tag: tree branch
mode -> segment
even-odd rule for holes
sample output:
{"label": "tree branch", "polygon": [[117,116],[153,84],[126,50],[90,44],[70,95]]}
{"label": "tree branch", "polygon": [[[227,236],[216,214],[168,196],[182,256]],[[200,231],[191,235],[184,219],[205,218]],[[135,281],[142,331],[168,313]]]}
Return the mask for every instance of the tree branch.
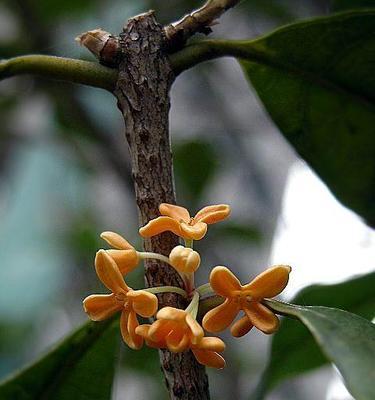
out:
{"label": "tree branch", "polygon": [[[186,70],[189,69],[202,62],[222,57],[229,56],[240,58],[245,58],[249,60],[257,60],[259,57],[259,52],[250,49],[250,41],[234,40],[204,40],[189,45],[177,52],[170,55],[171,62],[175,75],[177,75]],[[243,44],[247,46],[241,46]]]}
{"label": "tree branch", "polygon": [[[31,74],[53,79],[72,82],[105,89],[111,91],[114,89],[119,70],[103,66],[97,63],[75,59],[43,55],[24,55],[5,60],[0,61],[0,80],[23,74]],[[170,62],[174,72],[176,75],[192,67],[201,62],[215,58],[225,56],[235,55],[242,53],[236,47],[237,41],[225,41],[211,40],[196,43],[186,47],[180,51],[169,56]]]}
{"label": "tree branch", "polygon": [[226,11],[236,5],[241,0],[208,0],[202,7],[185,16],[180,20],[171,24],[166,26],[164,29],[167,39],[171,42],[172,47],[180,48],[185,44],[188,39],[196,33],[202,33],[207,34],[211,33],[211,26],[217,24],[216,20]]}
{"label": "tree branch", "polygon": [[6,60],[0,61],[0,80],[17,75],[24,74],[32,74],[54,79],[79,83],[112,91],[116,81],[118,72],[114,69],[108,68],[94,62],[52,56],[38,55],[27,55],[13,58]]}
{"label": "tree branch", "polygon": [[[125,121],[125,132],[130,151],[136,198],[141,226],[159,215],[158,205],[165,202],[175,204],[176,200],[174,189],[173,169],[169,133],[169,110],[170,106],[169,93],[174,77],[168,57],[164,52],[164,34],[162,28],[156,21],[152,11],[130,19],[120,36],[121,53],[118,78],[114,92]],[[190,351],[176,354],[166,350],[160,350],[161,364],[170,398],[174,400],[209,400],[208,380],[203,366],[199,364]],[[182,282],[176,271],[172,268],[156,260],[145,260],[146,279],[148,286],[181,286]],[[145,250],[167,255],[178,243],[177,237],[169,233],[165,233],[145,240]],[[172,306],[182,308],[186,306],[180,297],[174,294],[160,295],[160,306]]]}

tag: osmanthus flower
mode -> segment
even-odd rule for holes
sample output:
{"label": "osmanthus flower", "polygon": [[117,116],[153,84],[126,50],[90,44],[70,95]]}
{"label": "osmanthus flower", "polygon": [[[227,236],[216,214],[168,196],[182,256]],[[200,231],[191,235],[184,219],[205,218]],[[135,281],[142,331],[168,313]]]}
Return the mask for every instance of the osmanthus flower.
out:
{"label": "osmanthus flower", "polygon": [[96,294],[86,297],[83,302],[83,306],[90,319],[94,321],[101,321],[107,319],[115,313],[121,310],[120,327],[122,336],[125,342],[133,349],[138,349],[142,347],[144,338],[136,333],[136,329],[139,325],[137,318],[137,314],[147,318],[152,316],[156,313],[158,306],[158,301],[155,295],[144,290],[134,290],[127,286],[116,264],[110,256],[103,250],[99,250],[96,256],[95,265],[97,274],[102,283],[113,293],[109,294]]}
{"label": "osmanthus flower", "polygon": [[174,247],[169,255],[169,261],[172,266],[179,272],[183,274],[190,274],[194,272],[198,269],[201,260],[199,253],[190,248],[179,245],[179,246]]}
{"label": "osmanthus flower", "polygon": [[148,346],[156,348],[166,348],[175,353],[183,352],[190,349],[193,353],[198,362],[204,365],[220,369],[225,367],[225,359],[218,353],[224,351],[225,347],[225,343],[220,339],[216,337],[204,337],[204,332],[202,328],[192,315],[186,310],[177,309],[172,307],[164,307],[156,315],[157,320],[151,325],[147,324],[136,327],[136,332],[144,338]]}
{"label": "osmanthus flower", "polygon": [[235,322],[231,328],[232,335],[236,337],[240,337],[248,333],[253,326],[265,333],[270,334],[277,330],[279,323],[277,316],[269,309],[261,303],[262,299],[267,298],[271,298],[279,294],[287,285],[291,268],[285,265],[278,265],[269,268],[258,276],[248,284],[242,285],[232,272],[228,268],[221,266],[216,267],[211,271],[210,278],[210,284],[214,292],[225,298],[225,302],[211,310],[203,317],[203,325],[204,329],[210,332],[219,332],[227,328],[234,320],[241,309],[245,314],[242,318]]}
{"label": "osmanthus flower", "polygon": [[125,239],[120,235],[113,232],[107,231],[100,234],[101,238],[105,240],[113,249],[106,250],[107,254],[114,260],[118,267],[120,271],[123,275],[128,273],[132,271],[138,265],[139,261],[139,254],[131,244]]}
{"label": "osmanthus flower", "polygon": [[208,206],[201,209],[194,217],[191,218],[187,208],[165,203],[159,205],[159,210],[162,216],[156,218],[150,221],[143,227],[139,231],[140,235],[148,238],[159,234],[166,231],[170,231],[186,240],[199,240],[203,238],[207,231],[207,225],[218,222],[226,218],[230,212],[230,207],[224,204]]}

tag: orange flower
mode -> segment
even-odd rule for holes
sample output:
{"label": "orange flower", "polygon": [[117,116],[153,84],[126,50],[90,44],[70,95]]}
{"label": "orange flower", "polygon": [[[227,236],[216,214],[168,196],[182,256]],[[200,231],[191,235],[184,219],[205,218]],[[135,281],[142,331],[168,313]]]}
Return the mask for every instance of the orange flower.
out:
{"label": "orange flower", "polygon": [[210,284],[213,290],[219,295],[227,299],[222,304],[209,311],[203,318],[203,328],[210,332],[218,332],[223,330],[231,324],[240,310],[243,310],[246,315],[234,323],[231,329],[232,336],[240,337],[246,334],[254,326],[265,333],[269,334],[275,332],[280,322],[274,313],[261,303],[261,300],[265,298],[271,298],[279,294],[287,285],[291,268],[284,265],[280,265],[271,267],[259,275],[249,283],[243,286],[230,270],[225,267],[219,266],[214,268],[210,275]]}
{"label": "orange flower", "polygon": [[144,237],[151,237],[166,231],[170,231],[179,236],[185,239],[192,240],[199,240],[203,238],[207,231],[207,224],[212,224],[220,221],[226,218],[230,212],[230,207],[226,204],[207,206],[200,210],[194,217],[190,217],[188,210],[186,208],[165,203],[159,205],[159,210],[162,216],[152,220],[146,225],[139,230],[140,235]]}
{"label": "orange flower", "polygon": [[147,324],[139,326],[136,330],[137,334],[141,335],[145,339],[148,346],[156,348],[167,348],[171,351],[176,353],[191,349],[198,362],[204,365],[220,369],[225,367],[225,360],[217,353],[225,350],[225,344],[221,339],[214,337],[204,337],[204,333],[202,328],[189,312],[171,307],[163,307],[156,315],[157,320],[151,325]]}
{"label": "orange flower", "polygon": [[108,318],[116,312],[121,310],[120,327],[123,339],[132,349],[138,349],[142,347],[144,338],[136,333],[136,329],[139,324],[137,318],[137,314],[147,318],[152,316],[156,313],[158,305],[158,301],[155,295],[143,290],[133,290],[127,286],[116,264],[110,256],[104,250],[100,250],[96,256],[95,264],[98,277],[103,283],[113,293],[104,295],[91,295],[85,298],[83,305],[85,311],[91,320],[96,321],[100,321]]}
{"label": "orange flower", "polygon": [[173,248],[169,256],[169,260],[171,265],[180,273],[189,274],[195,272],[198,268],[200,264],[200,257],[199,253],[190,248],[189,248],[180,245]]}
{"label": "orange flower", "polygon": [[108,244],[112,246],[114,249],[105,250],[116,263],[120,271],[123,275],[130,272],[138,265],[139,261],[139,257],[137,252],[131,244],[121,236],[113,232],[107,231],[100,234],[101,238],[105,240]]}

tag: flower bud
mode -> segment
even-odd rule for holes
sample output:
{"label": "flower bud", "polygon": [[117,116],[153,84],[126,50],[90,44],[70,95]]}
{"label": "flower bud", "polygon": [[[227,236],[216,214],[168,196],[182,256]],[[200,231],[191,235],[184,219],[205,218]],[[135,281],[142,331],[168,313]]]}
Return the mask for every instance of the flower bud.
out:
{"label": "flower bud", "polygon": [[170,263],[176,270],[182,273],[191,273],[195,272],[198,268],[200,264],[200,256],[197,252],[190,248],[186,248],[180,245],[174,248],[171,252],[169,256]]}

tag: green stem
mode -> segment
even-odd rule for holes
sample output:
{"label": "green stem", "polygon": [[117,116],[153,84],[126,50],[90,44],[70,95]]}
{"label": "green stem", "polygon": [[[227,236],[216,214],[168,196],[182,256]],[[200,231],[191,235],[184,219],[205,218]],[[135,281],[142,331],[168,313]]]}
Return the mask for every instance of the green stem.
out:
{"label": "green stem", "polygon": [[184,239],[184,243],[186,248],[193,248],[193,241],[194,243],[193,239]]}
{"label": "green stem", "polygon": [[261,51],[252,45],[256,41],[240,40],[203,40],[189,45],[185,47],[180,51],[175,53],[170,56],[171,63],[175,74],[177,75],[186,70],[193,67],[199,63],[221,57],[230,56],[252,60],[257,60],[261,55]]}
{"label": "green stem", "polygon": [[171,293],[171,292],[179,294],[184,297],[185,297],[186,299],[187,295],[186,291],[181,288],[173,286],[159,286],[161,287],[156,287],[141,289],[154,294],[165,293]]}
{"label": "green stem", "polygon": [[172,265],[170,262],[169,258],[163,255],[158,253],[148,252],[137,252],[138,256],[142,259],[156,259],[164,262],[172,266]]}
{"label": "green stem", "polygon": [[17,75],[26,74],[40,75],[46,78],[50,78],[59,80],[68,81],[105,89],[110,91],[114,88],[117,78],[118,73],[116,69],[107,68],[98,63],[74,59],[60,57],[41,55],[27,55],[13,58],[6,60],[0,61],[0,80]]}
{"label": "green stem", "polygon": [[198,312],[199,304],[199,299],[200,297],[198,292],[195,292],[193,297],[189,305],[186,309],[185,311],[189,313],[194,317],[192,318],[196,318]]}
{"label": "green stem", "polygon": [[179,271],[179,273],[182,278],[184,282],[185,288],[188,294],[191,295],[194,290],[195,290],[194,277],[194,273],[180,273]]}
{"label": "green stem", "polygon": [[198,319],[202,319],[205,314],[212,309],[223,303],[226,300],[223,297],[215,295],[216,296],[211,296],[207,298],[203,299],[199,302]]}
{"label": "green stem", "polygon": [[[6,60],[0,62],[0,80],[13,76],[21,74],[32,74],[41,75],[45,77],[79,83],[92,86],[106,89],[112,91],[116,83],[118,73],[117,69],[108,68],[94,62],[51,56],[36,55],[27,55],[13,58]],[[229,56],[240,58],[267,64],[274,63],[268,53],[268,55],[257,45],[257,41],[217,40],[205,40],[186,46],[181,50],[170,55],[169,57],[173,70],[176,75],[202,62],[220,57]]]}
{"label": "green stem", "polygon": [[197,293],[198,291],[201,297],[202,296],[209,294],[212,295],[216,294],[215,293],[212,288],[210,284],[211,283],[207,283],[200,286],[196,289]]}

